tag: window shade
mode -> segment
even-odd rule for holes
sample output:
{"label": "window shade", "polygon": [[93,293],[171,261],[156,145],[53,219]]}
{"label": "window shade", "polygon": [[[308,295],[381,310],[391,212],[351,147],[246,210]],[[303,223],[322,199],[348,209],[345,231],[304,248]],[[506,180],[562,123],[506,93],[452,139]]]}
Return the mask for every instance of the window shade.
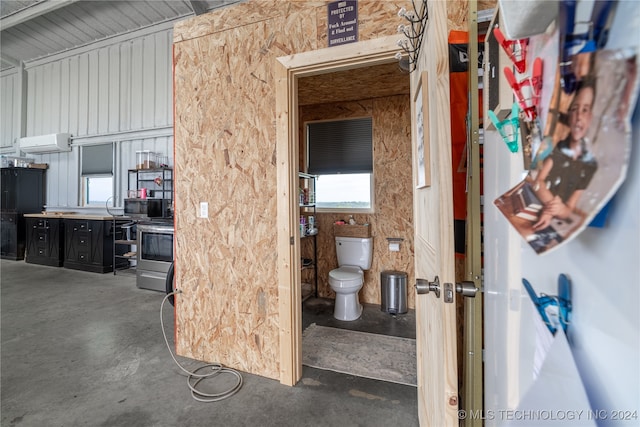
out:
{"label": "window shade", "polygon": [[308,149],[308,173],[316,175],[343,173],[373,173],[372,134],[372,117],[357,119],[309,123],[307,127]]}
{"label": "window shade", "polygon": [[113,144],[109,143],[110,144],[91,145],[82,147],[82,175],[103,174],[113,174]]}

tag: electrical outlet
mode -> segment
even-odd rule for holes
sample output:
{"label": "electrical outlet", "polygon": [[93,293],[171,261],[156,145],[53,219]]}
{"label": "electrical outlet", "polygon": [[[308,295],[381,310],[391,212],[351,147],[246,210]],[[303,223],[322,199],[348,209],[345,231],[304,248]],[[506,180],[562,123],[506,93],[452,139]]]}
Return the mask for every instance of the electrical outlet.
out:
{"label": "electrical outlet", "polygon": [[200,202],[200,212],[199,217],[204,218],[208,218],[208,202]]}

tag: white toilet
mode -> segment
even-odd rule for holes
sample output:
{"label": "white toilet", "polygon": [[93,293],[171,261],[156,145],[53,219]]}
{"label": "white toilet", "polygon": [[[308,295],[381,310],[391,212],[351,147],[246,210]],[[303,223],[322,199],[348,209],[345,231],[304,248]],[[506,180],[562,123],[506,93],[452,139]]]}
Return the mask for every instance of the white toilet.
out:
{"label": "white toilet", "polygon": [[358,293],[362,287],[364,282],[364,275],[363,270],[367,270],[371,267],[373,251],[371,238],[335,237],[337,257],[339,268],[330,271],[329,276],[329,283],[332,289],[336,294],[334,317],[339,320],[350,321],[358,319],[362,313],[362,306],[359,302]]}

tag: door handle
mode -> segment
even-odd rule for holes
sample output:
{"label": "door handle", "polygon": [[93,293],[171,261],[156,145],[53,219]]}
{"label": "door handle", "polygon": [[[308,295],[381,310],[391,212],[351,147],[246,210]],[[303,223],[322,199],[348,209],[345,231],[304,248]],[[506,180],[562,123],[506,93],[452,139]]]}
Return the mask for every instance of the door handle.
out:
{"label": "door handle", "polygon": [[455,291],[465,297],[474,298],[476,294],[479,289],[476,287],[474,282],[470,281],[465,281],[456,283]]}
{"label": "door handle", "polygon": [[431,291],[435,293],[436,298],[440,298],[440,285],[439,278],[437,275],[432,283],[425,279],[416,279],[416,283],[414,286],[418,295],[427,294]]}

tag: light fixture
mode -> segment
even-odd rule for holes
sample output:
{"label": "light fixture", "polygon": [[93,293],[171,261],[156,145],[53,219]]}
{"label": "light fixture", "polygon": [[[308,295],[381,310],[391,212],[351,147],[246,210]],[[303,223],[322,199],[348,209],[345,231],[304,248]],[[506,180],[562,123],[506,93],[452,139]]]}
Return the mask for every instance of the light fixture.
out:
{"label": "light fixture", "polygon": [[412,0],[413,11],[407,11],[404,7],[399,10],[398,16],[407,20],[408,24],[402,24],[398,26],[398,33],[402,34],[407,38],[398,40],[398,44],[404,52],[398,52],[394,57],[399,60],[399,65],[401,69],[410,73],[416,69],[417,61],[428,16],[427,0],[421,0],[421,4],[419,8],[416,7],[416,1]]}

